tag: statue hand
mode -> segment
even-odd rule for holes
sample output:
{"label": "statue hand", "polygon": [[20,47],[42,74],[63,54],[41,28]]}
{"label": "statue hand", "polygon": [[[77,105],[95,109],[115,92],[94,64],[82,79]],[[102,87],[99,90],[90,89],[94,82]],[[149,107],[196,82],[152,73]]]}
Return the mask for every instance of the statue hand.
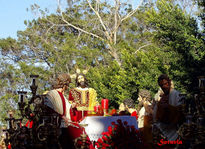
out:
{"label": "statue hand", "polygon": [[76,108],[77,106],[77,104],[76,103],[72,103],[72,108]]}
{"label": "statue hand", "polygon": [[169,95],[162,95],[162,96],[159,102],[161,104],[167,103],[168,105]]}
{"label": "statue hand", "polygon": [[159,103],[160,107],[165,108],[167,108],[169,104],[168,102],[169,100],[168,101],[169,97],[168,95],[163,95],[160,100]]}
{"label": "statue hand", "polygon": [[64,120],[67,126],[69,126],[71,121],[71,120],[67,118],[64,116],[61,117],[64,119]]}

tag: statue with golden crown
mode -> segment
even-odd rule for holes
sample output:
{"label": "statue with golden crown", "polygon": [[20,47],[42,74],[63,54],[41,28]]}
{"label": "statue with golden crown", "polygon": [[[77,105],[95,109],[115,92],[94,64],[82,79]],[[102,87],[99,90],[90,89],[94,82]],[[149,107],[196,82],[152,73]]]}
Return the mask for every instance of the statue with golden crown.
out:
{"label": "statue with golden crown", "polygon": [[72,112],[71,117],[72,121],[78,122],[80,121],[89,114],[92,114],[94,110],[94,106],[98,104],[97,99],[97,94],[95,90],[96,89],[90,88],[88,86],[88,82],[85,76],[85,75],[87,72],[87,70],[85,70],[81,73],[79,69],[77,69],[76,72],[75,76],[76,82],[76,87],[69,90],[69,97],[68,99],[71,104],[72,102]]}

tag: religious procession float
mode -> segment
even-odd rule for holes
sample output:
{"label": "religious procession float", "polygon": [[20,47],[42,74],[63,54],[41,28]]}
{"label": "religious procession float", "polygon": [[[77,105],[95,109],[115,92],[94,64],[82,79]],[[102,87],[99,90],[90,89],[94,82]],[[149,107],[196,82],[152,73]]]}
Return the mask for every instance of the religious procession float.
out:
{"label": "religious procession float", "polygon": [[[186,149],[191,148],[196,149],[200,149],[204,148],[205,144],[205,77],[199,77],[199,84],[198,93],[195,94],[192,100],[184,100],[187,98],[183,98],[183,103],[181,109],[180,109],[184,116],[183,122],[177,131],[178,135],[177,140],[170,141],[163,134],[153,119],[149,125],[151,129],[150,134],[151,138],[150,141],[146,141],[138,128],[136,117],[128,115],[118,114],[114,109],[108,114],[109,106],[109,99],[102,99],[100,104],[94,105],[94,111],[90,111],[86,109],[81,108],[80,118],[72,117],[71,118],[65,117],[66,113],[75,113],[75,110],[64,111],[64,109],[67,103],[62,101],[62,111],[51,110],[47,98],[49,93],[41,95],[37,95],[37,87],[36,80],[38,76],[32,74],[32,83],[30,87],[32,95],[30,98],[26,97],[27,92],[23,91],[19,91],[18,111],[20,111],[21,117],[17,119],[14,117],[12,111],[8,111],[8,118],[5,118],[9,125],[3,130],[4,134],[1,139],[1,148],[22,149],[62,149],[64,148],[71,149],[126,149],[167,148],[167,144],[170,144],[179,149]],[[68,96],[78,96],[78,92],[72,91],[73,94]],[[22,125],[22,121],[26,119],[27,121],[26,125]],[[78,108],[79,105],[72,107],[72,109]],[[86,101],[86,99],[82,99],[82,101]],[[50,96],[54,96],[51,93]],[[85,102],[84,104],[90,104]]]}

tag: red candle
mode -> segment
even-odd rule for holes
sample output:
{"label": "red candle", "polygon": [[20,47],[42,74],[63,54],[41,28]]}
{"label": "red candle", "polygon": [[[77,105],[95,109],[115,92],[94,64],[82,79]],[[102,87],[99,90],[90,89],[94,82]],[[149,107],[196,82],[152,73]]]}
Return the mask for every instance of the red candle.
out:
{"label": "red candle", "polygon": [[102,99],[101,101],[102,109],[108,109],[108,99]]}
{"label": "red candle", "polygon": [[99,113],[100,112],[101,106],[100,105],[96,105],[95,107],[94,105],[94,112]]}

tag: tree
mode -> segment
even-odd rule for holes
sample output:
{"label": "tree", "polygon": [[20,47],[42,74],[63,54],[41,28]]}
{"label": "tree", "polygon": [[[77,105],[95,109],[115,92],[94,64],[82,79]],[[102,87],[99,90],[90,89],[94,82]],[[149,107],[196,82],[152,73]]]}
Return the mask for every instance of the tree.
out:
{"label": "tree", "polygon": [[[3,77],[0,93],[2,104],[12,97],[13,104],[17,102],[16,90],[29,88],[29,76],[32,73],[40,75],[39,93],[42,93],[49,88],[49,84],[58,73],[65,72],[72,74],[75,73],[75,67],[82,69],[88,67],[90,68],[87,75],[89,82],[89,86],[95,88],[98,94],[99,101],[103,98],[110,98],[110,106],[117,107],[120,102],[126,98],[132,98],[137,99],[137,93],[139,88],[148,89],[154,95],[158,89],[157,78],[161,73],[168,73],[174,81],[177,88],[184,92],[191,90],[192,86],[192,74],[195,76],[203,71],[198,68],[204,63],[203,41],[197,27],[196,20],[182,8],[178,1],[170,0],[159,0],[152,3],[139,1],[140,6],[133,6],[128,3],[117,0],[111,1],[82,1],[81,0],[69,3],[73,7],[63,8],[59,1],[57,12],[52,14],[48,14],[37,5],[33,5],[32,9],[41,12],[41,16],[33,21],[24,21],[27,26],[26,30],[18,32],[18,39],[6,38],[8,39],[0,39],[1,57],[5,59],[1,61],[2,65],[1,73]],[[12,88],[13,92],[6,93],[7,88]],[[76,86],[72,82],[71,87]],[[12,72],[11,77],[8,75]]]}
{"label": "tree", "polygon": [[[117,61],[118,65],[121,65],[120,54],[116,48],[115,46],[117,43],[117,37],[120,33],[120,26],[134,14],[135,14],[141,4],[142,4],[143,0],[140,0],[139,4],[136,8],[132,9],[131,5],[129,5],[126,3],[121,2],[120,0],[116,0],[113,2],[110,2],[115,4],[111,5],[109,5],[106,1],[100,3],[100,0],[86,0],[86,4],[85,2],[77,1],[77,3],[82,3],[82,7],[79,7],[84,9],[79,10],[85,15],[87,15],[87,11],[90,12],[88,15],[90,18],[88,22],[83,25],[81,23],[81,26],[77,25],[70,21],[71,17],[68,15],[70,11],[68,11],[68,13],[62,11],[60,3],[60,0],[58,0],[58,9],[59,15],[64,23],[65,24],[60,24],[60,25],[67,26],[71,27],[75,29],[80,33],[84,33],[98,39],[106,44],[107,49],[112,58]],[[59,25],[51,21],[53,23],[52,24],[51,28]],[[92,28],[88,27],[92,25]]]}
{"label": "tree", "polygon": [[155,41],[160,45],[162,45],[162,49],[160,49],[170,55],[167,62],[170,68],[169,67],[168,73],[175,79],[177,88],[178,86],[183,91],[189,91],[189,92],[193,90],[193,86],[192,82],[197,82],[192,78],[196,78],[195,72],[198,68],[197,64],[202,60],[204,56],[203,43],[198,31],[196,20],[192,17],[183,12],[179,5],[174,5],[168,0],[160,0],[156,2],[156,7],[158,8],[157,12],[154,8],[152,8],[146,12],[146,21],[154,28],[153,32]]}
{"label": "tree", "polygon": [[203,0],[198,0],[196,1],[199,7],[199,11],[200,9],[199,14],[199,18],[200,18],[202,22],[201,23],[203,29],[203,33],[205,29],[205,1]]}
{"label": "tree", "polygon": [[[117,38],[118,34],[124,33],[122,29],[119,29],[124,22],[129,23],[128,19],[135,13],[138,8],[138,6],[132,10],[131,6],[124,6],[117,0],[113,6],[105,2],[99,3],[99,1],[93,2],[87,1],[86,3],[77,1],[77,4],[72,7],[68,8],[63,12],[60,6],[60,0],[59,2],[59,6],[56,14],[44,15],[46,12],[41,10],[39,6],[33,4],[32,8],[41,11],[42,16],[35,20],[29,21],[24,21],[28,28],[24,31],[19,31],[17,40],[9,38],[0,40],[0,45],[2,57],[8,58],[9,64],[14,67],[7,71],[13,71],[13,74],[10,80],[14,83],[5,82],[5,88],[12,86],[13,91],[29,88],[27,80],[24,78],[28,78],[31,73],[39,74],[44,82],[41,82],[40,93],[47,89],[46,83],[50,82],[59,72],[74,72],[74,66],[83,67],[87,65],[93,67],[98,67],[102,66],[107,67],[112,60],[116,60],[117,63],[112,64],[119,68],[120,68],[121,62],[120,46],[117,46]],[[2,90],[2,99],[7,100],[9,97]],[[15,103],[17,102],[17,98],[11,100]],[[122,74],[127,74],[122,69]],[[5,64],[5,69],[8,64],[1,62]],[[10,95],[15,95],[12,91]],[[7,80],[9,76],[5,75]],[[125,7],[124,11],[121,7]],[[2,70],[2,74],[6,71]],[[11,108],[16,108],[16,106]]]}

